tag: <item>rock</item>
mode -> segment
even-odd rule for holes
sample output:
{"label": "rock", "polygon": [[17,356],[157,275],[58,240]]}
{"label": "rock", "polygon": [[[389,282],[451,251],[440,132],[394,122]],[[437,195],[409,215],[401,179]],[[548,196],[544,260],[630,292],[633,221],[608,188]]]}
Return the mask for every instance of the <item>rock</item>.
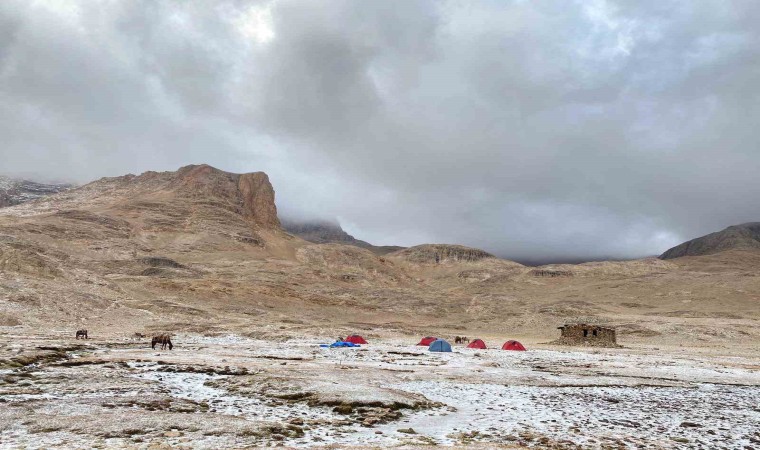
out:
{"label": "rock", "polygon": [[680,427],[689,428],[696,428],[703,427],[701,426],[703,425],[692,422],[689,422],[685,421],[680,424]]}
{"label": "rock", "polygon": [[411,428],[406,428],[398,429],[397,432],[405,434],[417,434],[417,433],[414,429],[410,427]]}
{"label": "rock", "polygon": [[333,408],[333,411],[339,414],[341,414],[345,415],[350,414],[353,412],[353,408],[350,404],[344,403]]}
{"label": "rock", "polygon": [[169,437],[172,438],[179,437],[183,435],[183,433],[177,430],[174,430],[166,432],[162,435],[165,437]]}
{"label": "rock", "polygon": [[689,439],[681,437],[670,437],[671,440],[675,442],[684,443],[688,443],[690,442]]}
{"label": "rock", "polygon": [[368,418],[367,418],[361,423],[365,426],[370,427],[381,421],[379,419],[372,417]]}

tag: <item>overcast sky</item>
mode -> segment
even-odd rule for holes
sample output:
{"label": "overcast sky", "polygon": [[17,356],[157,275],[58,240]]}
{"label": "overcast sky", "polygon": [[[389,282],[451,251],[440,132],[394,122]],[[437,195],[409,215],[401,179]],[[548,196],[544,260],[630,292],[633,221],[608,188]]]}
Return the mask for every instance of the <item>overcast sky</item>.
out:
{"label": "overcast sky", "polygon": [[232,172],[266,171],[274,184],[281,213],[337,218],[355,236],[377,244],[461,243],[485,249],[504,257],[528,261],[636,257],[660,253],[679,242],[738,223],[760,219],[760,1],[556,0],[456,2],[436,1],[191,1],[3,0],[0,4],[0,173],[85,182],[99,177],[154,170],[172,170],[190,163],[207,163]]}

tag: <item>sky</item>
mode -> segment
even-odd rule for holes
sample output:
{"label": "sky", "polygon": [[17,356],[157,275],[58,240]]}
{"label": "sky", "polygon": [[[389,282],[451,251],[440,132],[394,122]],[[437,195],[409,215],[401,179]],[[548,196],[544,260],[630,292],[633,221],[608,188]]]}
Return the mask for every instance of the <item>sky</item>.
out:
{"label": "sky", "polygon": [[485,249],[502,257],[531,262],[632,258],[658,254],[681,242],[731,225],[760,219],[760,2],[753,0],[512,0],[471,2],[398,0],[208,1],[3,0],[0,4],[0,174],[82,182],[102,177],[206,163],[231,172],[267,171],[275,188],[280,214],[300,218],[336,219],[354,236],[376,244],[458,243]]}

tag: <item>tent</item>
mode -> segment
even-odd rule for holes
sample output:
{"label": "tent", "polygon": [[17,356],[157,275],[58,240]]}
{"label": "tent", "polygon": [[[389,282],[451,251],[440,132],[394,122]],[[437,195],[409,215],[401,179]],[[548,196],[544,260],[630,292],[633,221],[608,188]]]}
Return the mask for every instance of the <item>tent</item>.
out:
{"label": "tent", "polygon": [[452,348],[450,344],[446,340],[442,339],[437,339],[429,345],[429,351],[434,352],[452,352]]}
{"label": "tent", "polygon": [[362,336],[358,335],[352,335],[348,337],[343,341],[348,342],[355,344],[368,344],[368,343]]}
{"label": "tent", "polygon": [[503,350],[522,351],[526,351],[526,349],[520,342],[513,340],[509,340],[503,344],[502,349]]}
{"label": "tent", "polygon": [[353,347],[361,347],[361,345],[350,343],[352,342],[341,341],[340,341],[330,344],[321,344],[320,347],[327,348],[334,348]]}
{"label": "tent", "polygon": [[435,337],[428,336],[423,338],[422,339],[417,345],[420,346],[428,346],[436,340],[438,339]]}
{"label": "tent", "polygon": [[480,349],[486,349],[487,347],[484,341],[480,339],[474,339],[473,341],[468,344],[467,348]]}

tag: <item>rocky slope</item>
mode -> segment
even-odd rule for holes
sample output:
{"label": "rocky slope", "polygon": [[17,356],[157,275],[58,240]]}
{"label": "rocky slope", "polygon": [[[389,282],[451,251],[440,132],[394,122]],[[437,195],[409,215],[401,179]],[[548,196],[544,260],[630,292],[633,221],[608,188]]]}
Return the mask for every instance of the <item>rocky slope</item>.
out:
{"label": "rocky slope", "polygon": [[422,245],[380,256],[359,246],[333,243],[314,244],[285,232],[278,221],[274,190],[265,173],[231,174],[204,165],[183,167],[177,171],[107,178],[32,202],[0,209],[0,329],[15,333],[63,333],[82,327],[97,335],[128,335],[135,332],[174,331],[210,334],[238,333],[256,337],[281,339],[312,334],[335,336],[359,331],[367,336],[442,335],[467,334],[498,339],[519,338],[545,343],[556,338],[556,325],[575,320],[611,323],[621,327],[620,344],[633,343],[751,346],[760,338],[758,302],[760,298],[759,259],[756,252],[730,251],[704,257],[528,267],[495,257],[481,250],[453,245]]}
{"label": "rocky slope", "polygon": [[307,241],[318,244],[324,244],[331,243],[355,246],[369,250],[378,255],[382,255],[402,249],[404,247],[394,246],[376,246],[362,240],[357,239],[343,230],[340,224],[336,221],[331,221],[315,219],[309,220],[302,220],[291,218],[282,218],[281,222],[284,230]]}
{"label": "rocky slope", "polygon": [[728,250],[760,250],[760,222],[752,222],[739,225],[731,226],[721,231],[709,234],[683,243],[664,252],[660,257],[662,259],[671,259],[686,256],[697,256],[713,254]]}
{"label": "rocky slope", "polygon": [[68,190],[74,186],[68,184],[47,184],[24,180],[18,180],[2,176],[0,176],[0,208],[17,205]]}
{"label": "rocky slope", "polygon": [[420,263],[443,264],[454,262],[473,262],[496,257],[482,250],[459,245],[441,244],[424,244],[397,251],[389,256],[400,258],[411,262]]}

